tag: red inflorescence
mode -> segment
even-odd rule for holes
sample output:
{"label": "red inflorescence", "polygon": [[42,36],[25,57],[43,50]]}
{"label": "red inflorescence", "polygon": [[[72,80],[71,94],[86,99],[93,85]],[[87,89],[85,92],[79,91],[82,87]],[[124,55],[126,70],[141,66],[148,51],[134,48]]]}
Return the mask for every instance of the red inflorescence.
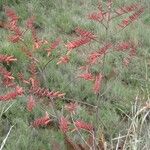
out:
{"label": "red inflorescence", "polygon": [[132,4],[125,6],[121,7],[115,11],[118,15],[122,15],[126,13],[131,13],[129,12],[136,11],[138,8],[139,10],[140,5],[137,3],[132,3]]}
{"label": "red inflorescence", "polygon": [[53,43],[52,41],[50,48],[47,49],[48,55],[49,57],[51,53],[54,49],[56,49],[57,48],[61,41],[61,38],[57,38]]}
{"label": "red inflorescence", "polygon": [[127,18],[123,20],[122,21],[118,26],[121,28],[124,28],[130,24],[134,21],[138,19],[140,15],[144,12],[144,8],[142,7],[140,8],[130,16]]}
{"label": "red inflorescence", "polygon": [[17,60],[14,56],[8,55],[6,55],[0,54],[0,62],[6,62],[8,64],[12,62],[17,61]]}
{"label": "red inflorescence", "polygon": [[36,105],[36,103],[34,99],[33,100],[33,96],[30,96],[27,102],[27,110],[30,112],[33,110]]}
{"label": "red inflorescence", "polygon": [[73,102],[66,104],[65,107],[66,110],[71,113],[75,113],[76,110],[78,106],[77,103],[74,103]]}
{"label": "red inflorescence", "polygon": [[78,28],[75,29],[75,32],[79,35],[83,37],[86,37],[91,39],[95,39],[96,37],[94,34],[90,32],[85,30],[86,29],[82,29],[78,27]]}
{"label": "red inflorescence", "polygon": [[88,18],[95,21],[101,22],[104,18],[102,11],[97,11],[99,12],[94,12],[88,15]]}
{"label": "red inflorescence", "polygon": [[45,126],[46,125],[52,121],[49,116],[47,112],[46,112],[44,117],[39,118],[35,119],[32,123],[32,126],[36,128],[41,126]]}
{"label": "red inflorescence", "polygon": [[79,47],[90,42],[91,40],[91,38],[84,37],[79,39],[78,39],[74,41],[70,42],[66,44],[67,49],[70,51],[75,48]]}
{"label": "red inflorescence", "polygon": [[84,79],[87,80],[93,80],[94,78],[92,74],[90,73],[85,73],[80,75],[79,76],[79,77]]}
{"label": "red inflorescence", "polygon": [[17,86],[14,91],[13,91],[2,96],[0,96],[0,101],[6,101],[13,100],[17,98],[17,96],[19,96],[23,95],[23,91],[22,87]]}
{"label": "red inflorescence", "polygon": [[83,129],[89,131],[93,131],[93,126],[92,125],[85,122],[81,120],[77,120],[76,122],[75,120],[75,126],[79,129]]}
{"label": "red inflorescence", "polygon": [[116,45],[116,50],[119,51],[123,51],[130,50],[130,56],[134,56],[136,53],[136,48],[134,44],[135,43],[133,43],[130,41],[124,41],[126,42],[121,42]]}
{"label": "red inflorescence", "polygon": [[93,64],[97,62],[97,60],[103,56],[103,55],[107,53],[107,50],[111,48],[112,46],[112,44],[106,44],[101,48],[99,48],[101,49],[96,52],[92,52],[89,56],[87,61],[89,64]]}
{"label": "red inflorescence", "polygon": [[103,76],[100,72],[100,74],[96,75],[94,84],[93,89],[94,93],[97,94],[99,93],[101,86],[101,84]]}
{"label": "red inflorescence", "polygon": [[62,93],[58,91],[50,91],[47,89],[42,88],[38,87],[39,88],[34,88],[30,90],[32,91],[29,91],[35,95],[39,96],[40,97],[54,98],[60,98],[64,96],[65,94],[66,93]]}
{"label": "red inflorescence", "polygon": [[7,15],[9,20],[8,20],[7,24],[7,28],[14,33],[8,37],[9,40],[14,43],[18,42],[21,38],[22,34],[21,30],[20,29],[17,24],[18,24],[18,21],[19,17],[17,16],[15,11],[10,8],[6,8],[6,15]]}
{"label": "red inflorescence", "polygon": [[15,83],[12,82],[14,81],[14,77],[13,77],[11,72],[7,71],[5,68],[0,66],[0,73],[2,76],[4,85],[9,86],[10,86]]}
{"label": "red inflorescence", "polygon": [[59,127],[62,132],[65,133],[68,131],[70,122],[69,123],[68,119],[62,116],[59,120]]}

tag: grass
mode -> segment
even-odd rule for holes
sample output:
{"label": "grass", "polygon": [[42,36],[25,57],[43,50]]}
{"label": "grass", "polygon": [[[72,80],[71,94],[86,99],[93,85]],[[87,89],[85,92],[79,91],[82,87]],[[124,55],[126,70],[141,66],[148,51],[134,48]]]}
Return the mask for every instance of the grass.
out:
{"label": "grass", "polygon": [[[105,139],[107,142],[107,149],[114,149],[118,150],[122,145],[125,140],[123,149],[140,150],[146,150],[150,149],[149,140],[150,142],[149,125],[149,109],[145,109],[138,113],[143,107],[146,101],[150,101],[149,97],[150,85],[150,29],[149,31],[150,25],[150,4],[148,0],[144,0],[143,3],[147,8],[145,12],[139,20],[121,33],[115,35],[116,38],[110,36],[111,41],[126,40],[132,39],[136,43],[139,45],[137,54],[128,67],[124,67],[121,61],[123,56],[128,54],[112,53],[106,56],[105,74],[109,81],[103,81],[102,93],[107,91],[100,99],[100,107],[99,115],[101,132],[104,132]],[[75,27],[79,26],[91,31],[98,35],[102,41],[105,40],[105,35],[104,28],[97,23],[92,22],[87,19],[87,14],[96,9],[97,0],[80,0],[76,1],[72,0],[42,0],[26,0],[6,1],[2,0],[0,3],[0,9],[2,5],[6,4],[15,9],[20,16],[20,23],[23,24],[25,19],[32,14],[36,15],[37,20],[36,24],[39,37],[48,39],[49,41],[53,41],[57,36],[61,37],[64,43],[76,38],[74,31]],[[4,140],[11,126],[14,125],[7,139],[3,149],[10,150],[22,149],[25,150],[43,150],[54,149],[53,143],[58,142],[62,149],[66,149],[63,141],[64,137],[58,130],[50,126],[36,129],[29,126],[32,119],[43,115],[47,110],[49,114],[54,114],[52,108],[39,101],[37,108],[30,114],[26,109],[26,102],[29,97],[25,94],[22,98],[18,98],[16,101],[5,103],[0,101],[0,144]],[[95,105],[96,101],[96,96],[92,94],[91,88],[91,84],[76,78],[80,73],[78,69],[84,62],[87,57],[87,54],[92,50],[98,49],[100,47],[95,43],[90,46],[84,46],[74,51],[72,55],[72,59],[69,64],[60,66],[56,65],[57,61],[55,60],[51,61],[46,67],[45,74],[47,82],[43,82],[43,86],[46,86],[51,89],[56,89],[66,93],[66,97],[78,101],[92,105]],[[24,55],[19,51],[20,47],[10,44],[7,40],[7,31],[0,29],[0,53],[11,54],[15,56],[20,61],[15,63],[8,69],[13,70],[15,77],[22,68],[25,76],[28,76],[26,63],[24,62],[28,61]],[[96,122],[95,118],[89,113],[95,111],[83,104],[78,108],[77,113],[74,117],[79,118],[92,123]],[[44,66],[49,59],[42,50],[38,52],[37,56],[40,61],[40,66]],[[62,107],[67,101],[58,100],[56,103],[59,115],[65,113]],[[66,49],[62,43],[57,50],[51,54],[57,58],[60,53],[64,54]],[[120,1],[116,0],[116,6],[131,1],[127,0]],[[97,73],[101,68],[95,66],[92,71]],[[4,93],[5,89],[4,90],[0,84],[0,95]],[[27,35],[26,40],[30,46],[29,33]],[[113,32],[116,23],[111,25],[111,32]],[[2,9],[0,18],[5,18]],[[76,135],[73,140],[80,139]],[[114,68],[117,75],[117,77],[113,72]],[[132,2],[136,2],[136,0],[132,0]]]}

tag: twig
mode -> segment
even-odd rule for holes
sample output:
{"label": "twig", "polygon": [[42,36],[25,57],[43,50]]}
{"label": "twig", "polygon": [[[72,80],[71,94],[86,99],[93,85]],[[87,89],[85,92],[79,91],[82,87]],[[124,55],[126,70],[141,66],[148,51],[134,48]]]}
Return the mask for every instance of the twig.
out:
{"label": "twig", "polygon": [[71,118],[74,126],[78,134],[84,142],[90,149],[91,150],[92,150],[91,146],[87,143],[83,137],[80,132],[76,126],[72,115],[71,114]]}
{"label": "twig", "polygon": [[6,136],[1,145],[0,150],[2,150],[5,145],[9,135],[11,131],[14,126],[15,125],[11,126]]}

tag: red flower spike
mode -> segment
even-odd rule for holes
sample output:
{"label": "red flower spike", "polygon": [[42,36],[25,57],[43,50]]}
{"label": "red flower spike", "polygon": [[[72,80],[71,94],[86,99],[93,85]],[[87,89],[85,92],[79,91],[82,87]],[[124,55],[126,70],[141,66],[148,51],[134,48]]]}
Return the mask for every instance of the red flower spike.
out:
{"label": "red flower spike", "polygon": [[58,62],[56,63],[59,64],[64,64],[68,63],[70,59],[68,55],[66,55],[61,57],[60,57]]}
{"label": "red flower spike", "polygon": [[17,59],[13,56],[9,55],[11,56],[0,54],[0,62],[6,62],[8,64],[12,62],[17,61]]}
{"label": "red flower spike", "polygon": [[48,50],[47,48],[48,56],[50,56],[51,52],[55,49],[57,48],[61,41],[61,38],[57,38],[53,43],[52,41],[50,48]]}
{"label": "red flower spike", "polygon": [[66,93],[62,93],[58,91],[50,91],[47,89],[42,88],[38,87],[37,88],[33,88],[30,90],[30,94],[31,93],[35,95],[41,97],[54,98],[61,98],[66,95],[64,94]]}
{"label": "red flower spike", "polygon": [[92,33],[90,32],[85,30],[78,27],[78,28],[75,29],[75,32],[79,35],[83,37],[86,37],[91,39],[95,39],[97,37]]}
{"label": "red flower spike", "polygon": [[35,119],[32,123],[32,126],[36,128],[41,126],[45,126],[46,125],[52,121],[49,116],[47,112],[46,112],[44,117],[39,118]]}
{"label": "red flower spike", "polygon": [[33,96],[30,96],[27,102],[27,110],[30,112],[33,110],[36,105],[36,103],[34,99],[33,100]]}
{"label": "red flower spike", "polygon": [[3,83],[4,85],[9,86],[13,86],[14,85],[13,80],[14,82],[14,77],[13,77],[11,72],[8,71],[4,68],[0,66],[0,74],[2,75]]}
{"label": "red flower spike", "polygon": [[105,54],[108,52],[106,51],[112,47],[112,44],[106,44],[101,48],[99,48],[101,49],[96,52],[92,52],[88,58],[87,62],[90,64],[92,64],[97,63],[95,62]]}
{"label": "red flower spike", "polygon": [[130,24],[134,21],[137,20],[144,11],[144,7],[140,7],[142,8],[138,8],[140,9],[135,12],[130,16],[126,19],[123,20],[118,26],[122,28],[124,28]]}
{"label": "red flower spike", "polygon": [[93,131],[93,126],[92,125],[85,122],[81,120],[77,120],[76,122],[75,120],[75,126],[79,129],[83,129],[89,131]]}
{"label": "red flower spike", "polygon": [[65,109],[69,112],[74,114],[77,109],[78,106],[77,103],[76,103],[70,102],[72,103],[69,103],[65,105]]}
{"label": "red flower spike", "polygon": [[79,75],[79,77],[84,79],[87,80],[93,80],[94,78],[92,74],[90,73],[87,73]]}
{"label": "red flower spike", "polygon": [[116,48],[119,52],[120,50],[123,51],[129,49],[130,49],[131,45],[131,42],[123,42],[119,43],[116,47]]}
{"label": "red flower spike", "polygon": [[25,81],[24,74],[21,72],[20,71],[17,75],[18,79],[22,82],[26,84],[30,84],[30,82],[26,80]]}
{"label": "red flower spike", "polygon": [[66,118],[62,116],[59,120],[59,127],[62,132],[65,133],[68,131],[70,122],[69,122],[67,118],[66,120]]}
{"label": "red flower spike", "polygon": [[17,16],[15,11],[10,8],[6,8],[6,15],[7,15],[9,19],[6,26],[7,28],[8,29],[13,32],[13,35],[9,36],[9,41],[15,43],[19,41],[21,39],[22,33],[20,29],[17,24],[18,22],[19,17]]}
{"label": "red flower spike", "polygon": [[93,52],[89,55],[88,59],[88,63],[90,64],[94,64],[98,61],[96,60],[101,57],[101,56],[102,55],[97,52]]}
{"label": "red flower spike", "polygon": [[92,20],[100,22],[103,20],[103,15],[102,11],[98,11],[100,12],[94,12],[88,15],[88,17],[91,21]]}
{"label": "red flower spike", "polygon": [[97,94],[99,93],[101,86],[102,79],[103,77],[101,73],[99,73],[95,78],[95,82],[93,88],[94,93]]}
{"label": "red flower spike", "polygon": [[7,16],[10,18],[8,19],[15,20],[17,21],[19,18],[14,10],[8,7],[7,7],[5,11]]}
{"label": "red flower spike", "polygon": [[132,56],[136,55],[136,48],[134,44],[135,43],[133,43],[129,41],[125,42],[122,42],[116,45],[116,50],[119,51],[123,51],[130,50],[130,56]]}
{"label": "red flower spike", "polygon": [[70,42],[66,44],[67,49],[70,51],[75,48],[79,47],[90,42],[92,40],[90,38],[84,37],[80,39],[78,39],[75,41]]}
{"label": "red flower spike", "polygon": [[125,14],[125,13],[129,13],[133,11],[135,11],[140,8],[140,5],[137,3],[134,3],[130,4],[131,5],[121,7],[115,11],[119,16]]}
{"label": "red flower spike", "polygon": [[22,87],[17,86],[14,91],[13,91],[2,96],[0,96],[0,101],[7,101],[16,99],[17,97],[23,95],[23,91]]}

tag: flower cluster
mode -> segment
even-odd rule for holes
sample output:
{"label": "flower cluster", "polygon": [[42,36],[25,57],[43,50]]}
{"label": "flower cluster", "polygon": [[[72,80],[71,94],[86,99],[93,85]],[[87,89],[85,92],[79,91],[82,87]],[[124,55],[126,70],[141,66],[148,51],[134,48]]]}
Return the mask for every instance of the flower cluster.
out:
{"label": "flower cluster", "polygon": [[137,11],[135,10],[139,9],[140,5],[137,3],[132,3],[132,4],[125,6],[118,8],[120,9],[115,10],[115,11],[119,16],[124,14],[127,13],[134,11]]}
{"label": "flower cluster", "polygon": [[91,40],[91,38],[83,37],[81,38],[71,42],[67,43],[66,46],[68,50],[69,51],[73,51],[71,50],[81,46],[82,45],[89,43]]}
{"label": "flower cluster", "polygon": [[36,105],[36,103],[34,99],[33,100],[33,96],[30,96],[27,102],[27,110],[30,112],[33,110]]}
{"label": "flower cluster", "polygon": [[19,96],[23,95],[24,91],[23,91],[22,87],[17,86],[14,91],[8,93],[2,96],[0,96],[0,101],[6,101],[13,100],[17,98],[17,96]]}
{"label": "flower cluster", "polygon": [[38,128],[36,127],[44,126],[51,122],[53,120],[51,119],[50,118],[47,112],[46,111],[45,116],[41,117],[36,119],[31,123],[33,127]]}
{"label": "flower cluster", "polygon": [[84,79],[85,80],[93,80],[94,78],[92,74],[90,73],[85,73],[80,75],[79,76],[79,77]]}
{"label": "flower cluster", "polygon": [[79,129],[83,129],[89,131],[93,131],[93,125],[85,122],[81,120],[76,120],[75,122],[75,126]]}
{"label": "flower cluster", "polygon": [[2,76],[2,80],[4,85],[9,86],[13,86],[14,85],[13,80],[14,82],[14,77],[13,77],[11,72],[7,71],[5,68],[0,66],[0,73]]}
{"label": "flower cluster", "polygon": [[101,86],[101,84],[103,76],[100,72],[98,75],[96,75],[94,84],[93,89],[94,93],[97,94],[99,93]]}
{"label": "flower cluster", "polygon": [[65,109],[69,112],[74,114],[77,109],[78,106],[77,103],[76,103],[70,102],[72,103],[69,103],[65,105]]}
{"label": "flower cluster", "polygon": [[22,33],[18,25],[18,23],[19,17],[17,16],[15,11],[10,8],[6,8],[6,14],[9,20],[8,19],[7,25],[7,29],[8,29],[13,32],[13,34],[9,36],[9,40],[14,43],[18,42],[21,38],[22,37]]}
{"label": "flower cluster", "polygon": [[108,52],[106,51],[112,47],[112,44],[110,43],[108,43],[106,44],[101,48],[97,51],[96,52],[92,52],[89,56],[87,60],[88,63],[91,64],[95,64],[99,58],[100,58]]}
{"label": "flower cluster", "polygon": [[0,54],[0,62],[6,62],[8,64],[12,62],[17,61],[17,60],[14,56],[8,55],[6,55]]}
{"label": "flower cluster", "polygon": [[61,41],[61,38],[57,38],[53,43],[52,41],[50,48],[47,49],[48,55],[49,56],[50,56],[52,51],[57,48]]}
{"label": "flower cluster", "polygon": [[70,122],[69,123],[68,119],[62,116],[59,120],[59,127],[62,132],[65,133],[68,131]]}
{"label": "flower cluster", "polygon": [[76,33],[82,37],[86,37],[91,39],[95,39],[96,37],[93,33],[81,28],[77,27],[75,30]]}
{"label": "flower cluster", "polygon": [[59,91],[50,91],[47,89],[42,88],[38,87],[36,88],[32,88],[30,91],[31,93],[37,96],[41,97],[54,98],[60,98],[64,96],[65,94],[66,93],[62,93]]}
{"label": "flower cluster", "polygon": [[137,11],[135,11],[132,15],[127,18],[123,20],[122,21],[118,26],[121,28],[125,28],[126,27],[134,21],[138,19],[140,15],[144,12],[144,7],[140,7]]}

